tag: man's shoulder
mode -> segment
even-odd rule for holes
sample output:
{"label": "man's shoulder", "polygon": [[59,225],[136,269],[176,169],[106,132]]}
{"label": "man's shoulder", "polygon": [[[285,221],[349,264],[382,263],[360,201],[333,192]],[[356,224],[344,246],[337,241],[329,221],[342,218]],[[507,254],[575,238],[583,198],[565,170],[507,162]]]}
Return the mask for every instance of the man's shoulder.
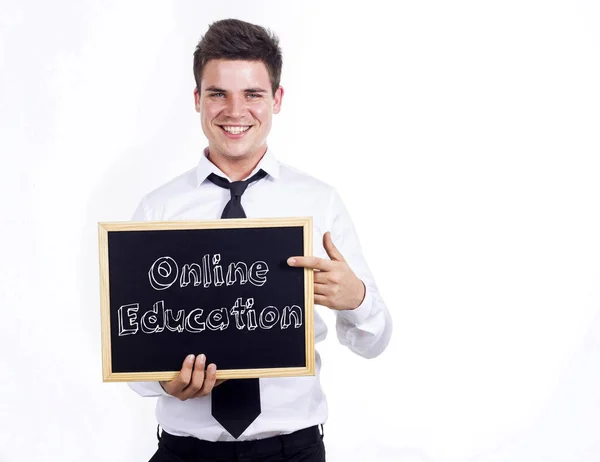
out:
{"label": "man's shoulder", "polygon": [[289,184],[294,184],[303,185],[315,192],[326,193],[330,194],[335,192],[335,187],[321,179],[314,176],[296,167],[284,163],[280,163],[281,168],[280,171],[280,176],[282,180]]}

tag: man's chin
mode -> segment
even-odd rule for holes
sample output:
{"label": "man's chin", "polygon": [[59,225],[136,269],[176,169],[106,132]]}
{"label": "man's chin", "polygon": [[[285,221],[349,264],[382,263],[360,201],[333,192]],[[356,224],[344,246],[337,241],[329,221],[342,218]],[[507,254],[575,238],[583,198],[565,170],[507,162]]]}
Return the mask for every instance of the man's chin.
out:
{"label": "man's chin", "polygon": [[226,157],[233,158],[241,158],[248,157],[249,155],[249,151],[247,150],[240,150],[232,149],[234,150],[227,149],[223,151],[223,153]]}
{"label": "man's chin", "polygon": [[235,147],[221,146],[217,151],[224,157],[232,159],[238,159],[248,157],[250,151],[241,147]]}
{"label": "man's chin", "polygon": [[242,140],[235,141],[227,140],[218,140],[219,142],[213,144],[209,143],[209,149],[212,144],[211,152],[216,151],[218,155],[232,160],[239,159],[245,159],[264,154],[266,147],[266,143],[259,145],[247,142],[241,142]]}

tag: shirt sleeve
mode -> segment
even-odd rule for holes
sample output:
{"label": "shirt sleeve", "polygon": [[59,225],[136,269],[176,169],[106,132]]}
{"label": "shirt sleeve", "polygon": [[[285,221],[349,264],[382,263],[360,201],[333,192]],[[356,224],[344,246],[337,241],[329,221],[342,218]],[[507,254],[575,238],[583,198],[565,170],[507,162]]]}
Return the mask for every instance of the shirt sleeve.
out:
{"label": "shirt sleeve", "polygon": [[145,196],[140,202],[137,207],[130,221],[150,221],[150,216],[149,205]]}
{"label": "shirt sleeve", "polygon": [[[158,381],[152,382],[129,382],[127,383],[129,387],[141,396],[148,397],[169,396]],[[146,221],[150,220],[150,210],[145,196],[140,202],[133,215],[131,221]]]}
{"label": "shirt sleeve", "polygon": [[170,396],[162,387],[160,383],[158,381],[154,382],[128,382],[127,385],[133,390],[141,396],[145,397],[149,397]]}
{"label": "shirt sleeve", "polygon": [[336,310],[336,333],[341,344],[346,346],[355,353],[366,358],[376,357],[384,351],[390,341],[392,330],[392,321],[390,313],[379,292],[371,272],[363,255],[355,228],[346,208],[337,191],[333,190],[330,211],[330,230],[333,243],[338,248],[353,271],[364,284],[366,289],[364,299],[360,306],[351,310]]}

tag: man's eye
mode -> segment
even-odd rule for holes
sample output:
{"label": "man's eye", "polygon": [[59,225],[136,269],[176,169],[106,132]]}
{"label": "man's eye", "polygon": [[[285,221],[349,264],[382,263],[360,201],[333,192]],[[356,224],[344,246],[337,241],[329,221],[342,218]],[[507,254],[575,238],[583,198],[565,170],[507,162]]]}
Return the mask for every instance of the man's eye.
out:
{"label": "man's eye", "polygon": [[216,93],[211,93],[210,96],[213,97],[223,97],[224,95],[224,93],[220,92],[214,92]]}
{"label": "man's eye", "polygon": [[248,97],[252,99],[259,98],[261,97],[261,95],[257,93],[251,93],[247,94]]}

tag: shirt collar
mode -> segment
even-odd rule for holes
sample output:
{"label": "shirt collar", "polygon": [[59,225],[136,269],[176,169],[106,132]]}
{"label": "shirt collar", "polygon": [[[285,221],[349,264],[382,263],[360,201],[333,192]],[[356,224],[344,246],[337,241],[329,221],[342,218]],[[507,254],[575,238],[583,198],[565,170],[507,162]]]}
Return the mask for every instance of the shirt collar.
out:
{"label": "shirt collar", "polygon": [[[208,159],[209,149],[205,148],[196,169],[197,181],[198,187],[212,172],[231,181],[217,166]],[[274,156],[268,147],[267,151],[254,169],[248,177],[262,169],[270,176],[275,179],[279,178],[280,170],[280,163]]]}

